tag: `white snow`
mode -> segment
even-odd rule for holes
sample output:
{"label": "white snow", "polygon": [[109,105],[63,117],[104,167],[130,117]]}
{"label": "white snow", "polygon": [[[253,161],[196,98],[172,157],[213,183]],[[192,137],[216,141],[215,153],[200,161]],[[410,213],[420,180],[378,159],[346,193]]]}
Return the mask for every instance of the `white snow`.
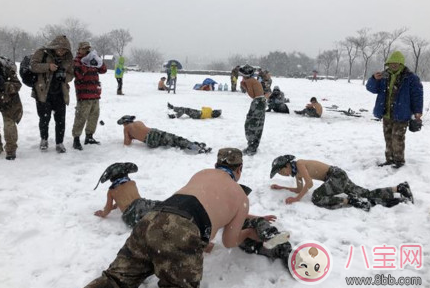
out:
{"label": "white snow", "polygon": [[[24,115],[19,127],[19,145],[16,161],[6,161],[3,153],[0,157],[0,287],[16,288],[31,287],[83,287],[107,268],[131,232],[120,219],[120,211],[114,211],[105,219],[93,216],[94,211],[103,208],[109,183],[105,183],[93,190],[100,176],[107,166],[115,162],[131,161],[138,165],[139,171],[129,176],[137,182],[142,197],[160,200],[165,199],[185,184],[194,173],[204,168],[213,167],[218,149],[227,146],[245,148],[244,122],[251,100],[247,95],[241,93],[196,91],[191,88],[205,79],[204,75],[179,75],[176,95],[157,90],[157,83],[162,74],[131,72],[124,75],[124,96],[116,96],[116,82],[111,69],[101,79],[103,89],[100,120],[105,122],[104,126],[99,125],[94,136],[102,145],[84,145],[84,151],[73,150],[71,131],[74,117],[75,93],[71,87],[71,102],[67,109],[65,145],[68,150],[64,155],[55,152],[53,116],[50,127],[49,149],[46,153],[39,151],[39,133],[36,106],[28,87],[23,87],[20,93],[24,108]],[[291,231],[292,245],[308,240],[320,241],[329,249],[333,257],[333,270],[322,287],[346,287],[345,276],[373,276],[381,273],[394,276],[422,277],[423,287],[430,287],[429,223],[430,191],[429,114],[424,110],[425,127],[418,133],[406,132],[406,165],[397,171],[390,167],[378,168],[376,163],[384,160],[384,142],[381,122],[373,121],[371,113],[376,95],[369,93],[359,80],[349,84],[345,80],[312,82],[304,79],[273,78],[272,87],[277,84],[291,101],[288,105],[291,111],[302,109],[313,95],[325,106],[338,105],[342,109],[367,109],[362,118],[349,117],[325,110],[322,119],[311,119],[292,114],[267,113],[263,137],[257,154],[253,157],[245,156],[243,174],[239,182],[252,187],[250,213],[258,215],[275,214],[279,218],[275,224],[279,229]],[[367,188],[394,186],[403,181],[409,182],[415,197],[415,205],[402,204],[390,209],[376,205],[369,213],[353,208],[346,208],[333,211],[316,207],[311,201],[312,191],[322,183],[315,180],[313,189],[299,202],[286,206],[283,201],[293,193],[269,189],[270,184],[294,185],[296,180],[277,175],[272,179],[268,178],[273,158],[284,154],[292,154],[303,159],[314,159],[344,168],[355,183]],[[278,259],[273,263],[263,256],[245,254],[239,248],[225,249],[218,234],[213,252],[205,255],[202,287],[306,287],[293,279]],[[194,141],[204,141],[215,150],[208,155],[193,155],[174,148],[149,149],[139,141],[128,147],[123,146],[122,127],[115,123],[124,114],[134,115],[149,126],[180,135]],[[362,244],[370,255],[373,247],[385,244],[398,247],[407,243],[418,243],[424,246],[424,266],[420,271],[408,265],[404,270],[397,269],[390,271],[366,270],[359,248]],[[218,119],[194,120],[184,117],[172,120],[167,117],[167,103],[200,109],[203,105],[222,110],[222,117]],[[350,245],[354,245],[355,251],[351,267],[345,270]],[[430,83],[424,83],[425,90],[424,109],[429,108]],[[157,287],[157,278],[152,275],[141,287]],[[230,83],[229,76],[208,76],[220,83]]]}

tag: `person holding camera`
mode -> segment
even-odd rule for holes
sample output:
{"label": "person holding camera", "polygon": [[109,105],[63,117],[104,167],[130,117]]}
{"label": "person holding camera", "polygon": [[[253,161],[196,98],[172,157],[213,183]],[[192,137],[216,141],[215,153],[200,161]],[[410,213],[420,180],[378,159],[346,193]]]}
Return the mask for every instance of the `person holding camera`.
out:
{"label": "person holding camera", "polygon": [[[377,165],[382,166],[390,165],[394,168],[401,168],[405,163],[404,151],[405,149],[405,133],[410,122],[421,123],[421,119],[423,107],[423,86],[419,77],[409,70],[405,65],[405,57],[401,52],[395,51],[390,56],[385,64],[386,69],[382,72],[376,72],[369,79],[366,86],[367,90],[372,93],[377,94],[375,105],[373,112],[374,116],[379,119],[383,118],[383,130],[386,146],[385,155],[386,161],[383,163]],[[411,119],[413,115],[415,119]]]}
{"label": "person holding camera", "polygon": [[101,92],[101,85],[99,79],[99,74],[104,74],[107,70],[106,66],[95,50],[91,50],[91,46],[89,42],[80,42],[76,56],[74,60],[75,87],[77,100],[75,111],[75,116],[72,133],[74,139],[73,144],[73,148],[77,150],[83,150],[80,140],[80,136],[85,126],[85,133],[86,135],[84,144],[101,144],[93,138],[93,134],[95,133],[100,112],[99,103]]}
{"label": "person holding camera", "polygon": [[54,111],[56,152],[63,153],[67,151],[63,144],[65,128],[66,107],[69,103],[69,87],[68,82],[72,81],[74,77],[73,70],[73,57],[70,43],[65,35],[55,37],[48,45],[37,50],[31,58],[30,68],[32,72],[37,73],[37,80],[32,90],[32,97],[36,99],[36,105],[39,118],[39,127],[41,140],[40,145],[40,150],[45,151],[48,149],[49,124],[52,112]]}

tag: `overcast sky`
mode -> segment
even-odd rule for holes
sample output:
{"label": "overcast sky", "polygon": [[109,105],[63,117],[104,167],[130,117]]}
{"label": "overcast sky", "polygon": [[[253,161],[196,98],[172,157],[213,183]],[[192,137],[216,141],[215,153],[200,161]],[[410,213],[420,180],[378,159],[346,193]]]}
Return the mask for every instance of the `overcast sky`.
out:
{"label": "overcast sky", "polygon": [[199,56],[221,59],[237,53],[245,55],[253,54],[260,56],[276,50],[288,52],[301,51],[312,57],[316,57],[320,51],[334,49],[334,42],[356,34],[357,30],[366,27],[371,28],[373,32],[382,31],[390,32],[403,26],[410,28],[408,33],[430,40],[430,0],[360,0],[356,1],[344,0],[217,0],[210,1],[204,0],[95,0],[87,1],[77,0],[73,1],[51,0],[16,0],[7,2],[0,10],[0,26],[19,27],[34,34],[47,24],[60,24],[63,19],[70,17],[77,18],[87,25],[91,32],[98,35],[119,28],[129,29],[134,39],[129,47],[157,49],[167,57],[180,55],[192,57]]}

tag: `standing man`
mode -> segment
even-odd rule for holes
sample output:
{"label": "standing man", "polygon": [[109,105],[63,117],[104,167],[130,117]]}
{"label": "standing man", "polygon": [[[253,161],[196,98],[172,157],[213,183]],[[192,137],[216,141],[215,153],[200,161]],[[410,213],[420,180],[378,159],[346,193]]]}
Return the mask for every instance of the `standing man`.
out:
{"label": "standing man", "polygon": [[118,63],[115,64],[115,77],[117,81],[118,85],[117,90],[117,95],[124,95],[122,91],[123,81],[124,68],[125,58],[122,56],[120,56],[118,60]]}
{"label": "standing man", "polygon": [[[0,111],[3,117],[5,145],[6,155],[6,160],[14,160],[16,157],[16,153],[18,136],[17,125],[21,120],[23,113],[23,107],[18,93],[22,85],[19,80],[16,74],[16,64],[9,59],[4,57],[0,57]],[[0,134],[0,153],[3,152],[3,145],[1,141],[1,132]]]}
{"label": "standing man", "polygon": [[168,199],[157,205],[140,220],[108,269],[103,272],[102,276],[89,283],[85,288],[96,288],[137,287],[148,277],[154,274],[159,278],[158,287],[199,287],[203,272],[203,251],[221,228],[223,228],[222,242],[226,248],[236,247],[247,238],[260,241],[254,228],[241,229],[249,212],[249,200],[241,187],[237,182],[241,176],[243,164],[241,151],[235,148],[224,148],[219,150],[215,169],[205,169],[198,172],[192,177],[187,184]]}
{"label": "standing man", "polygon": [[238,64],[231,72],[231,90],[232,92],[236,92],[237,82],[238,82],[239,72],[240,67]]}
{"label": "standing man", "polygon": [[32,90],[32,97],[36,99],[36,105],[39,118],[39,127],[41,140],[40,145],[40,150],[45,151],[48,149],[49,124],[52,112],[54,111],[56,152],[61,153],[65,153],[66,149],[63,144],[65,128],[66,107],[69,103],[69,86],[68,82],[72,81],[74,76],[73,69],[73,57],[69,40],[64,35],[55,37],[46,47],[39,48],[31,58],[30,66],[31,71],[37,74],[37,80]]}
{"label": "standing man", "polygon": [[405,58],[401,52],[395,50],[384,65],[388,68],[383,72],[377,72],[369,78],[366,87],[368,91],[377,95],[375,106],[373,112],[374,116],[379,119],[383,118],[383,129],[386,146],[385,155],[385,162],[378,166],[392,165],[393,168],[401,168],[405,163],[404,151],[405,149],[405,135],[409,121],[413,115],[417,121],[421,121],[423,105],[423,87],[419,78],[405,66]]}
{"label": "standing man", "polygon": [[73,144],[73,148],[79,150],[83,150],[80,139],[84,126],[86,135],[84,144],[101,144],[93,138],[93,134],[95,133],[100,112],[99,103],[101,92],[101,85],[99,81],[99,74],[104,74],[108,70],[102,59],[97,55],[96,51],[91,51],[91,46],[89,42],[80,42],[77,54],[74,60],[75,87],[77,99],[77,104],[75,110],[75,116],[72,134],[74,139]]}
{"label": "standing man", "polygon": [[243,150],[243,154],[251,156],[257,153],[257,148],[258,148],[263,131],[265,119],[265,115],[266,101],[261,83],[259,81],[252,77],[255,71],[253,67],[247,64],[239,69],[240,74],[244,77],[243,85],[247,92],[249,96],[253,99],[251,103],[250,108],[246,117],[245,126],[245,133],[248,144],[247,148]]}

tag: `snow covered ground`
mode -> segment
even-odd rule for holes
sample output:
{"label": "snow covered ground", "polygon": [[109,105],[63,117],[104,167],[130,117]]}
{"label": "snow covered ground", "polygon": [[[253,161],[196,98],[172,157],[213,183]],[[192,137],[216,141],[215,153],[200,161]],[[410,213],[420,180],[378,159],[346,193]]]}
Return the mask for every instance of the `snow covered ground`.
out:
{"label": "snow covered ground", "polygon": [[[121,220],[119,211],[114,211],[105,219],[93,216],[93,212],[104,207],[108,182],[93,190],[100,176],[107,166],[115,162],[131,161],[138,165],[139,171],[129,176],[137,182],[142,196],[151,199],[165,199],[185,184],[196,171],[215,165],[217,149],[229,146],[245,149],[244,121],[251,99],[243,93],[193,91],[192,87],[207,77],[200,75],[179,75],[176,95],[158,91],[156,85],[162,74],[131,72],[124,76],[124,96],[116,96],[116,82],[111,70],[101,77],[103,89],[100,120],[105,121],[105,126],[99,126],[94,136],[102,145],[85,145],[83,152],[72,149],[71,131],[74,117],[75,93],[71,88],[71,103],[67,109],[66,135],[64,144],[68,150],[65,154],[55,153],[54,122],[51,118],[49,150],[43,154],[38,148],[39,142],[38,118],[35,104],[28,87],[23,87],[20,94],[24,107],[24,116],[19,126],[19,145],[16,161],[6,161],[3,153],[0,157],[0,272],[0,288],[81,287],[100,275],[113,259],[131,232]],[[325,106],[337,105],[342,109],[367,109],[362,118],[349,117],[326,110],[321,119],[304,118],[294,114],[267,113],[263,137],[257,154],[253,157],[245,156],[243,174],[240,182],[254,188],[250,197],[251,213],[258,215],[274,214],[278,216],[277,228],[292,231],[291,241],[293,246],[303,241],[312,240],[322,242],[333,255],[333,271],[320,287],[346,287],[345,276],[373,276],[381,273],[395,277],[422,277],[422,287],[430,287],[430,208],[430,130],[429,113],[425,110],[425,125],[422,131],[417,133],[406,132],[406,165],[397,171],[389,167],[379,168],[376,163],[384,160],[384,143],[381,122],[373,121],[371,113],[375,98],[359,81],[348,84],[346,80],[310,82],[304,79],[274,78],[272,86],[279,85],[291,102],[288,107],[292,110],[302,109],[313,95]],[[292,154],[304,159],[315,159],[344,168],[356,184],[369,188],[392,186],[408,180],[415,196],[415,205],[402,204],[390,209],[376,206],[369,213],[353,208],[332,211],[316,207],[311,203],[311,191],[299,202],[288,206],[283,201],[293,193],[269,189],[270,184],[295,185],[294,179],[279,176],[269,179],[272,159],[282,154]],[[266,257],[246,254],[237,248],[225,249],[218,234],[213,252],[205,255],[204,271],[202,287],[306,287],[294,279],[278,260],[272,263]],[[176,149],[149,149],[139,141],[126,148],[122,143],[122,127],[115,123],[124,114],[134,115],[149,126],[174,133],[195,141],[204,141],[215,150],[208,155],[192,155]],[[420,271],[408,265],[404,270],[396,269],[390,271],[366,270],[359,246],[363,244],[371,261],[373,246],[391,245],[397,248],[406,243],[418,243],[424,246],[423,260],[424,266]],[[167,117],[167,104],[197,108],[207,106],[224,111],[220,119],[194,120],[184,117],[172,120]],[[356,248],[350,269],[345,269],[351,244]],[[424,83],[425,91],[424,107],[429,108],[430,83]],[[156,287],[157,280],[153,275],[141,287]],[[229,76],[211,76],[216,81],[230,84]],[[313,190],[321,183],[316,181]]]}

